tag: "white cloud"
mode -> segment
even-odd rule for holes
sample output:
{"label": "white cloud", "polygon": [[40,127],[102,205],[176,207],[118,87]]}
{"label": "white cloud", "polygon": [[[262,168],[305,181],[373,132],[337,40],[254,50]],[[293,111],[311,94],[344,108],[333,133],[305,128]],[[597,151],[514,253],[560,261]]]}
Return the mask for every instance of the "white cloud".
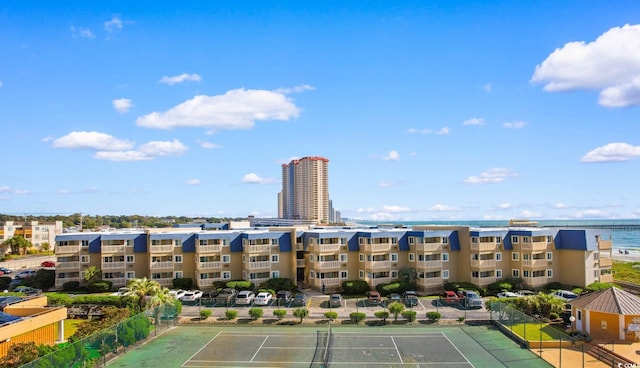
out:
{"label": "white cloud", "polygon": [[638,79],[640,72],[640,25],[627,25],[620,27],[615,27],[608,30],[592,42],[579,41],[566,43],[563,47],[555,50],[540,64],[536,66],[531,83],[544,83],[544,90],[552,92],[579,89],[590,89],[601,90],[599,99],[599,103],[605,106],[614,107],[632,106],[640,104],[640,83]]}
{"label": "white cloud", "polygon": [[238,89],[229,91],[223,95],[210,96],[200,95],[184,102],[164,112],[156,112],[140,117],[136,121],[136,125],[148,128],[169,129],[180,127],[202,127],[220,129],[248,129],[253,127],[256,121],[271,120],[280,120],[287,121],[292,118],[298,117],[300,111],[290,99],[281,93],[264,90],[253,90]]}
{"label": "white cloud", "polygon": [[154,159],[158,157],[177,156],[183,154],[188,148],[178,140],[174,139],[173,141],[151,141],[140,146],[135,150],[109,151],[99,151],[95,153],[94,158],[101,160],[118,161],[144,161]]}
{"label": "white cloud", "polygon": [[627,143],[618,142],[614,143],[610,143],[595,149],[589,152],[582,157],[581,162],[589,163],[596,162],[619,162],[628,161],[640,157],[640,146],[634,146]]}
{"label": "white cloud", "polygon": [[512,208],[512,204],[510,203],[501,203],[503,204],[499,204],[498,207],[503,210],[510,209]]}
{"label": "white cloud", "polygon": [[123,114],[129,112],[130,108],[134,106],[133,105],[131,99],[123,98],[119,99],[115,99],[112,101],[114,109],[119,113]]}
{"label": "white cloud", "polygon": [[519,176],[520,175],[508,169],[504,168],[492,168],[482,173],[478,176],[471,176],[464,180],[464,183],[469,184],[479,184],[496,183],[503,182],[506,178]]}
{"label": "white cloud", "polygon": [[198,142],[201,147],[205,149],[221,149],[224,147],[221,145],[205,141],[200,141]]}
{"label": "white cloud", "polygon": [[196,186],[201,184],[201,181],[198,179],[190,179],[183,182],[187,185]]}
{"label": "white cloud", "polygon": [[153,159],[138,151],[130,150],[128,151],[115,151],[111,152],[107,151],[99,151],[94,154],[94,158],[99,160],[118,161],[144,161]]}
{"label": "white cloud", "polygon": [[515,121],[511,122],[507,122],[503,123],[503,125],[505,128],[514,129],[523,129],[526,124],[526,122],[522,121]]}
{"label": "white cloud", "polygon": [[53,148],[80,149],[84,149],[104,151],[117,151],[131,149],[135,144],[126,140],[121,140],[107,134],[93,131],[89,132],[85,131],[75,131],[64,136],[54,140],[52,144]]}
{"label": "white cloud", "polygon": [[536,212],[527,210],[523,210],[518,216],[523,219],[542,218],[543,216],[543,214],[539,212]]}
{"label": "white cloud", "polygon": [[106,31],[110,33],[117,29],[117,30],[121,30],[123,27],[123,21],[117,16],[112,16],[112,19],[108,21],[104,22],[104,27]]}
{"label": "white cloud", "polygon": [[411,134],[426,134],[424,135],[431,134],[442,135],[447,134],[451,131],[448,127],[444,127],[440,129],[435,131],[430,129],[422,129],[410,128],[406,131]]}
{"label": "white cloud", "polygon": [[391,182],[383,181],[378,184],[379,187],[385,188],[401,186],[405,183],[399,182]]}
{"label": "white cloud", "polygon": [[399,205],[384,205],[382,209],[386,212],[393,213],[402,213],[411,211],[411,209],[407,207],[397,206]]}
{"label": "white cloud", "polygon": [[554,203],[553,208],[558,209],[563,209],[569,207],[565,204],[560,202],[555,204]]}
{"label": "white cloud", "polygon": [[163,83],[169,85],[173,85],[179,83],[181,83],[187,81],[193,81],[198,82],[202,79],[200,75],[198,74],[190,74],[184,73],[179,75],[173,76],[165,76],[161,78],[158,82],[159,83]]}
{"label": "white cloud", "polygon": [[11,188],[7,186],[0,186],[0,193],[11,192]]}
{"label": "white cloud", "polygon": [[0,193],[7,193],[20,195],[24,194],[28,194],[31,192],[27,190],[15,189],[14,189],[8,186],[0,186]]}
{"label": "white cloud", "polygon": [[77,38],[81,38],[94,39],[95,37],[94,33],[90,30],[86,28],[77,28],[71,25],[70,29],[72,33],[72,37]]}
{"label": "white cloud", "polygon": [[463,125],[483,125],[485,124],[485,120],[482,118],[471,118],[463,122]]}
{"label": "white cloud", "polygon": [[243,183],[254,184],[271,184],[276,183],[276,180],[271,178],[263,178],[254,173],[250,173],[243,176],[242,181]]}
{"label": "white cloud", "polygon": [[492,84],[490,83],[486,83],[483,87],[484,91],[488,93],[490,93],[492,90]]}
{"label": "white cloud", "polygon": [[428,211],[445,212],[453,211],[457,211],[457,209],[453,207],[447,205],[439,204],[435,204],[427,209]]}
{"label": "white cloud", "polygon": [[275,92],[284,94],[299,93],[309,90],[314,90],[316,89],[312,86],[304,84],[305,85],[296,86],[288,88],[279,88],[275,90]]}
{"label": "white cloud", "polygon": [[392,161],[396,161],[400,159],[400,156],[398,152],[394,150],[393,150],[389,152],[388,155],[382,158],[383,160]]}
{"label": "white cloud", "polygon": [[576,212],[571,215],[571,217],[576,218],[605,218],[611,216],[606,212],[601,210],[595,209],[586,209],[588,210],[580,211]]}

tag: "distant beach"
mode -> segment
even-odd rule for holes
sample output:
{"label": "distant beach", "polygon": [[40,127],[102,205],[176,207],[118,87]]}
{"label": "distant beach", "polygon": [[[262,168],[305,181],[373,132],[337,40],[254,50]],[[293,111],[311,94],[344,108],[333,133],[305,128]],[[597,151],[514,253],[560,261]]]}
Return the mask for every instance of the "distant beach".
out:
{"label": "distant beach", "polygon": [[633,251],[629,251],[629,254],[619,253],[619,251],[615,249],[612,252],[612,257],[614,260],[626,262],[640,262],[640,252]]}

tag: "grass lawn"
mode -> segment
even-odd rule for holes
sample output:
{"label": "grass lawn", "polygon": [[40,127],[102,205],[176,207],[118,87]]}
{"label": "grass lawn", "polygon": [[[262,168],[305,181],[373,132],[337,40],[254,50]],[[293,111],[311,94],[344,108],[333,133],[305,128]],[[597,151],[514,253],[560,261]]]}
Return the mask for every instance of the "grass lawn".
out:
{"label": "grass lawn", "polygon": [[[87,321],[86,320],[78,319],[65,319],[64,322],[64,337],[65,341],[67,339],[75,333],[78,328],[80,324],[81,324]],[[57,324],[55,324],[55,336],[57,336],[58,330]]]}
{"label": "grass lawn", "polygon": [[567,339],[570,337],[556,328],[548,324],[519,323],[521,324],[515,324],[510,328],[513,332],[522,337],[530,341],[544,341],[559,340],[561,335],[563,335],[563,339]]}

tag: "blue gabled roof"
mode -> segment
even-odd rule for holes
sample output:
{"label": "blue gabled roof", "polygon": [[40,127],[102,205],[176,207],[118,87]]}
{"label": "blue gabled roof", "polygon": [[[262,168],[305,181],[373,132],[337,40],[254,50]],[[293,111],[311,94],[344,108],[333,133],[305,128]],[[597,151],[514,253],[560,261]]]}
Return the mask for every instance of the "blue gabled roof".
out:
{"label": "blue gabled roof", "polygon": [[580,230],[562,229],[558,231],[555,240],[556,249],[586,250],[590,251],[594,251],[598,249],[596,237],[600,237],[603,238],[610,235],[610,231],[606,230],[578,229]]}
{"label": "blue gabled roof", "polygon": [[132,240],[145,235],[144,233],[107,233],[100,236],[101,240]]}

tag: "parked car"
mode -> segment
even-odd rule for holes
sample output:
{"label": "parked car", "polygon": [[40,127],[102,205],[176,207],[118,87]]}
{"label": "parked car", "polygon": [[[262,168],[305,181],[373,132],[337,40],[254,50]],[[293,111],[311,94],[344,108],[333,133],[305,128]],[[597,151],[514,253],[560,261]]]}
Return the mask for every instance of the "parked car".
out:
{"label": "parked car", "polygon": [[131,290],[129,288],[125,287],[120,287],[117,292],[110,294],[113,296],[124,296],[129,295],[131,294]]}
{"label": "parked car", "polygon": [[14,278],[19,280],[31,277],[35,275],[37,271],[33,270],[23,270],[25,271],[18,272],[14,277]]}
{"label": "parked car", "polygon": [[381,294],[377,291],[373,290],[375,291],[367,291],[366,296],[367,294],[368,301],[369,303],[374,304],[379,304],[381,301]]}
{"label": "parked car", "polygon": [[21,285],[23,280],[19,279],[15,279],[11,280],[8,286],[9,291],[10,290],[14,290],[17,287]]}
{"label": "parked car", "polygon": [[385,303],[387,306],[392,303],[395,302],[402,302],[402,299],[400,294],[396,293],[392,293],[388,295]]}
{"label": "parked car", "polygon": [[497,297],[500,298],[509,298],[520,297],[520,295],[516,293],[508,291],[504,291],[497,294]]}
{"label": "parked car", "polygon": [[460,299],[458,295],[453,291],[445,291],[440,297],[444,304],[448,305],[455,304],[459,303]]}
{"label": "parked car", "polygon": [[181,301],[187,291],[180,289],[176,289],[178,290],[171,290],[169,291],[169,295],[173,296],[174,298]]}
{"label": "parked car", "polygon": [[286,290],[281,290],[276,293],[276,298],[279,302],[284,303],[286,303],[290,301],[292,297],[292,293],[290,291]]}
{"label": "parked car", "polygon": [[254,303],[256,305],[269,305],[273,298],[272,294],[269,292],[260,292],[256,295]]}
{"label": "parked car", "polygon": [[217,301],[226,303],[227,305],[232,302],[233,298],[235,298],[237,294],[236,290],[232,288],[225,288],[220,292],[216,298]]}
{"label": "parked car", "polygon": [[212,299],[217,297],[219,294],[218,290],[212,289],[208,290],[203,291],[202,299],[203,298]]}
{"label": "parked car", "polygon": [[331,294],[329,298],[329,303],[331,307],[338,307],[342,306],[342,302],[343,298],[342,298],[341,294]]}
{"label": "parked car", "polygon": [[16,292],[22,293],[28,296],[42,295],[42,290],[40,289],[30,287],[26,286],[18,286],[13,290]]}
{"label": "parked car", "polygon": [[306,294],[302,293],[299,293],[294,296],[292,303],[293,306],[306,306],[308,301],[308,297]]}
{"label": "parked car", "polygon": [[570,300],[578,298],[578,296],[576,293],[566,290],[556,290],[552,295],[557,298],[564,300]]}
{"label": "parked car", "polygon": [[201,298],[203,293],[203,292],[199,290],[189,290],[184,293],[181,300],[184,301],[192,302],[197,300]]}
{"label": "parked car", "polygon": [[238,305],[249,305],[254,302],[255,296],[254,292],[247,290],[241,290],[236,297],[235,303]]}
{"label": "parked car", "polygon": [[410,307],[417,306],[419,302],[417,293],[414,291],[405,291],[403,294],[403,300],[406,306]]}
{"label": "parked car", "polygon": [[475,291],[471,290],[463,290],[458,292],[458,296],[461,297],[461,301],[463,301],[463,305],[467,308],[482,308],[483,304],[483,300]]}
{"label": "parked car", "polygon": [[11,274],[12,272],[13,271],[9,269],[4,267],[0,267],[0,272],[2,272],[2,274]]}
{"label": "parked car", "polygon": [[536,293],[532,291],[528,290],[520,290],[515,293],[522,297],[532,296],[536,295]]}

